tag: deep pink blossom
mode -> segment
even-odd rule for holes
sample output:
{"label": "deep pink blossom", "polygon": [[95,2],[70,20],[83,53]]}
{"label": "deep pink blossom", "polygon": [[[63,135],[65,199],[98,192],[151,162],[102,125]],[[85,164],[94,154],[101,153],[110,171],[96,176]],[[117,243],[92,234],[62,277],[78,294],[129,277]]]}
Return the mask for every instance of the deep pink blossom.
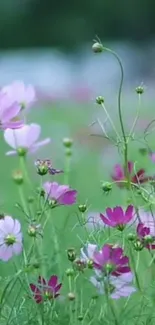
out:
{"label": "deep pink blossom", "polygon": [[15,101],[12,101],[9,97],[8,99],[7,95],[1,92],[0,93],[0,129],[4,129],[3,130],[7,128],[15,129],[20,127],[23,125],[22,121],[19,120],[19,116],[18,118],[21,109],[19,104]]}
{"label": "deep pink blossom", "polygon": [[5,216],[4,218],[0,219],[0,259],[4,261],[7,261],[15,255],[19,255],[21,253],[22,249],[22,239],[21,226],[19,221],[15,219],[14,219],[10,216]]}
{"label": "deep pink blossom", "polygon": [[23,81],[14,81],[13,83],[2,88],[2,92],[7,95],[7,96],[10,100],[19,104],[21,108],[24,108],[30,106],[36,99],[35,91],[33,86],[31,85],[25,86],[25,85]]}
{"label": "deep pink blossom", "polygon": [[150,228],[145,226],[145,224],[141,223],[139,223],[137,227],[137,232],[138,238],[142,246],[140,246],[142,247],[140,248],[145,247],[150,250],[151,249],[155,249],[155,237],[151,235],[151,231]]}
{"label": "deep pink blossom", "polygon": [[129,261],[128,257],[123,255],[123,249],[119,247],[115,247],[111,245],[107,244],[102,247],[102,249],[98,252],[94,252],[93,260],[94,262],[94,267],[99,270],[100,270],[106,274],[110,274],[109,273],[115,276],[119,276],[120,274],[130,272]]}
{"label": "deep pink blossom", "polygon": [[40,125],[36,124],[31,124],[29,125],[25,125],[19,129],[18,130],[6,129],[4,133],[4,138],[7,143],[13,148],[13,150],[6,153],[8,155],[13,155],[17,154],[22,155],[26,154],[28,152],[32,153],[36,151],[41,147],[49,143],[51,139],[47,138],[43,141],[37,142],[41,132],[41,128]]}
{"label": "deep pink blossom", "polygon": [[59,292],[61,288],[62,284],[60,283],[58,283],[58,278],[56,275],[52,275],[49,280],[48,283],[43,277],[39,276],[37,285],[31,283],[30,286],[32,293],[33,291],[34,298],[37,304],[44,302],[46,300],[50,300],[56,298],[60,295]]}
{"label": "deep pink blossom", "polygon": [[72,189],[67,185],[61,185],[56,182],[47,182],[45,183],[44,183],[43,187],[45,191],[47,198],[51,200],[54,204],[67,205],[71,205],[75,203],[76,201],[76,199],[77,191]]}
{"label": "deep pink blossom", "polygon": [[[148,180],[153,178],[145,176],[145,170],[143,169],[138,170],[138,172],[137,173],[133,175],[132,173],[133,171],[134,163],[130,161],[128,163],[128,169],[130,177],[131,182],[136,184],[140,183],[144,183],[148,181],[150,181]],[[112,175],[112,179],[116,182],[119,182],[116,184],[120,187],[125,187],[126,185],[125,183],[121,182],[126,180],[125,174],[125,170],[120,164],[116,164],[114,167],[114,171]]]}
{"label": "deep pink blossom", "polygon": [[116,227],[120,230],[123,230],[126,224],[127,224],[132,220],[133,216],[133,211],[134,209],[132,205],[129,205],[124,213],[123,209],[119,206],[117,206],[114,208],[113,209],[109,208],[106,209],[106,213],[107,217],[106,217],[102,214],[100,214],[100,217],[105,224],[111,227]]}

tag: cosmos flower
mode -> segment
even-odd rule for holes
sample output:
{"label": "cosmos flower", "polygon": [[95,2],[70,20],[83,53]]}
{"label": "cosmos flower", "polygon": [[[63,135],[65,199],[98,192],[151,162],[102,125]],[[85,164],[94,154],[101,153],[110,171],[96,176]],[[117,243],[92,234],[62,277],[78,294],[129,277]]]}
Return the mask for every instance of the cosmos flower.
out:
{"label": "cosmos flower", "polygon": [[43,277],[39,276],[37,285],[31,283],[30,286],[32,292],[35,300],[38,304],[43,302],[47,300],[50,300],[56,298],[60,295],[59,292],[61,288],[62,284],[60,283],[58,283],[58,278],[56,275],[52,275],[49,280],[48,283]]}
{"label": "cosmos flower", "polygon": [[128,257],[123,255],[123,249],[119,247],[115,247],[111,245],[107,244],[105,245],[104,245],[100,251],[95,251],[93,256],[94,266],[97,269],[101,271],[106,274],[111,274],[115,276],[119,276],[123,273],[125,273],[130,272],[129,261]]}
{"label": "cosmos flower", "polygon": [[7,261],[15,255],[19,255],[21,253],[22,249],[22,239],[21,226],[19,221],[15,219],[14,219],[10,216],[5,216],[4,218],[0,219],[0,259],[4,261]]}
{"label": "cosmos flower", "polygon": [[133,216],[133,209],[134,209],[132,205],[129,205],[124,213],[123,209],[119,206],[114,207],[116,208],[110,209],[112,208],[107,208],[106,211],[107,217],[106,217],[102,214],[100,214],[100,217],[105,224],[111,227],[116,227],[120,230],[122,231],[124,229],[125,225],[129,223],[132,220]]}
{"label": "cosmos flower", "polygon": [[62,205],[71,205],[75,203],[76,201],[76,199],[77,191],[72,189],[67,185],[61,185],[55,182],[45,182],[43,186],[43,188],[45,191],[47,198],[51,200],[56,206],[57,204]]}
{"label": "cosmos flower", "polygon": [[42,141],[38,142],[37,141],[40,135],[41,131],[41,127],[37,124],[31,124],[29,125],[25,125],[19,129],[18,130],[6,129],[4,133],[4,138],[7,143],[13,148],[13,150],[6,153],[8,155],[13,155],[17,154],[23,156],[28,152],[32,153],[34,152],[42,146],[47,145],[50,141],[49,137]]}
{"label": "cosmos flower", "polygon": [[12,129],[16,129],[21,127],[23,125],[22,121],[19,120],[18,116],[20,112],[21,109],[19,104],[17,102],[13,101],[7,97],[7,95],[0,92],[0,129],[2,129],[4,130],[8,128]]}
{"label": "cosmos flower", "polygon": [[21,108],[29,107],[32,103],[33,104],[36,99],[35,91],[32,85],[25,86],[23,81],[14,81],[13,83],[2,88],[2,93],[6,94],[9,99],[14,102],[16,102],[20,105],[20,109]]}
{"label": "cosmos flower", "polygon": [[35,165],[37,169],[37,173],[40,175],[42,175],[42,176],[47,174],[48,173],[52,175],[59,174],[59,173],[63,173],[63,171],[58,169],[53,168],[51,161],[48,159],[42,160],[38,159],[35,161]]}
{"label": "cosmos flower", "polygon": [[92,276],[90,279],[91,283],[96,287],[99,294],[106,294],[110,295],[112,299],[118,299],[122,297],[129,297],[132,293],[136,292],[136,288],[134,287],[132,283],[133,279],[133,274],[130,272],[128,272],[128,273],[120,275],[121,276],[117,277],[111,275],[103,278],[101,275],[97,274],[95,275],[97,276]]}
{"label": "cosmos flower", "polygon": [[138,239],[135,243],[135,247],[140,250],[144,247],[150,250],[151,249],[155,249],[155,237],[151,236],[150,229],[150,228],[145,226],[145,224],[141,223],[139,223],[137,227],[137,231]]}
{"label": "cosmos flower", "polygon": [[91,261],[93,261],[93,257],[96,250],[97,252],[97,245],[89,243],[87,244],[82,248],[81,247],[80,253],[81,251],[81,259],[87,263]]}
{"label": "cosmos flower", "polygon": [[[139,183],[144,183],[148,181],[150,181],[148,180],[153,178],[145,176],[145,171],[144,169],[140,169],[137,173],[138,174],[132,175],[134,164],[133,162],[129,161],[128,164],[128,169],[130,177],[132,183],[138,184]],[[125,170],[124,169],[120,164],[116,164],[114,167],[114,171],[112,175],[112,179],[116,182],[119,182],[116,184],[120,187],[125,187],[126,185],[125,183],[121,182],[126,180],[125,174]]]}
{"label": "cosmos flower", "polygon": [[[147,211],[141,208],[140,207],[139,211],[138,211],[141,223],[142,223],[147,227],[150,229],[150,235],[155,236],[155,218],[152,212],[151,211]],[[136,216],[136,213],[135,216],[135,224],[138,225],[138,221],[139,222]]]}

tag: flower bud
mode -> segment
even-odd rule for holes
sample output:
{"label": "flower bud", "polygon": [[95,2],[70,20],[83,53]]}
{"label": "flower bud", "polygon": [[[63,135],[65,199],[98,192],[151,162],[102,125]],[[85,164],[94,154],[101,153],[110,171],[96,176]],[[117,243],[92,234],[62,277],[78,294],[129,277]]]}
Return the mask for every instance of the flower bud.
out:
{"label": "flower bud", "polygon": [[22,184],[24,180],[22,172],[20,170],[16,170],[15,172],[14,170],[12,177],[14,181],[17,185],[21,185]]}
{"label": "flower bud", "polygon": [[37,189],[37,193],[42,197],[46,196],[45,195],[45,192],[43,188],[39,187]]}
{"label": "flower bud", "polygon": [[98,96],[97,98],[96,96],[96,103],[100,105],[102,105],[104,102],[104,98],[102,96]]}
{"label": "flower bud", "polygon": [[68,260],[72,262],[75,261],[76,257],[76,253],[74,248],[69,248],[67,251]]}
{"label": "flower bud", "polygon": [[74,270],[71,268],[66,270],[66,275],[72,277],[74,274]]}
{"label": "flower bud", "polygon": [[37,233],[37,230],[35,226],[31,225],[28,227],[28,233],[30,237],[36,237]]}
{"label": "flower bud", "polygon": [[136,93],[140,95],[144,93],[144,87],[142,86],[138,86],[136,89]]}
{"label": "flower bud", "polygon": [[134,245],[134,249],[137,251],[141,251],[144,247],[142,243],[138,240],[136,240],[133,245]]}
{"label": "flower bud", "polygon": [[94,53],[102,53],[104,49],[102,44],[98,42],[96,42],[92,45],[92,49]]}
{"label": "flower bud", "polygon": [[152,244],[155,240],[151,235],[146,235],[148,236],[145,236],[144,240],[145,244]]}
{"label": "flower bud", "polygon": [[83,213],[87,210],[87,206],[84,204],[82,205],[81,203],[78,207],[79,211]]}
{"label": "flower bud", "polygon": [[103,191],[103,192],[108,193],[112,190],[112,184],[109,182],[103,182],[101,186],[101,187]]}
{"label": "flower bud", "polygon": [[68,294],[68,299],[71,301],[75,300],[75,294],[71,292],[69,293]]}
{"label": "flower bud", "polygon": [[73,143],[73,140],[70,138],[65,138],[64,137],[63,142],[64,147],[69,148],[71,148]]}
{"label": "flower bud", "polygon": [[81,315],[79,315],[78,318],[79,321],[83,321],[83,316]]}
{"label": "flower bud", "polygon": [[89,269],[93,269],[93,266],[94,264],[92,260],[89,260],[87,263],[88,270]]}

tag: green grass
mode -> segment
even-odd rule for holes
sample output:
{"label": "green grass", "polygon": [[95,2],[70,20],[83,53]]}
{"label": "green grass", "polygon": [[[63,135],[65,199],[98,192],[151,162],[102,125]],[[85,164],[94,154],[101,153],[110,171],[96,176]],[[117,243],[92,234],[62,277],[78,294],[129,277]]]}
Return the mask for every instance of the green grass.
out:
{"label": "green grass", "polygon": [[[22,305],[22,300],[26,299],[27,281],[36,281],[38,273],[42,272],[47,277],[58,272],[57,256],[54,255],[52,224],[54,224],[59,246],[60,264],[59,263],[60,276],[64,283],[62,291],[64,297],[68,291],[68,281],[64,271],[72,266],[67,259],[67,248],[74,247],[78,255],[82,244],[89,238],[85,226],[81,226],[77,223],[81,217],[78,211],[78,205],[87,202],[90,211],[103,212],[107,206],[127,205],[128,192],[119,190],[115,185],[111,193],[107,196],[102,193],[101,182],[110,180],[110,174],[113,166],[117,161],[116,147],[109,153],[109,143],[100,137],[89,137],[88,125],[92,120],[93,107],[86,105],[81,107],[70,103],[59,103],[32,110],[28,118],[30,122],[42,124],[42,131],[41,138],[50,136],[52,140],[50,145],[34,155],[27,157],[27,166],[29,175],[34,187],[33,191],[26,185],[24,189],[26,201],[29,195],[35,195],[35,189],[41,182],[36,172],[33,161],[37,158],[51,158],[55,168],[65,169],[65,156],[61,138],[71,136],[74,141],[69,178],[69,186],[78,190],[78,201],[76,205],[69,207],[62,207],[51,210],[51,215],[43,237],[43,247],[41,247],[42,239],[38,240],[38,250],[32,258],[32,262],[40,263],[41,270],[34,270],[21,277],[22,287],[19,279],[15,287],[6,297],[3,315],[6,319],[2,318],[0,324],[10,325],[19,324],[52,324],[42,319],[42,323],[36,319],[31,319],[43,312],[40,307],[33,305],[31,300]],[[147,273],[147,266],[150,258],[147,251],[140,260],[139,270],[141,281],[145,289],[130,298],[125,309],[126,299],[121,299],[114,304],[119,322],[115,322],[103,296],[95,300],[90,300],[96,291],[88,281],[91,271],[87,271],[87,275],[81,273],[76,282],[76,297],[75,302],[68,302],[56,303],[56,309],[59,317],[55,316],[55,324],[70,324],[65,311],[72,304],[72,324],[79,324],[78,315],[86,315],[82,325],[103,324],[123,324],[154,324],[154,320],[149,320],[149,315],[153,313],[155,296],[154,291],[154,268]],[[11,178],[12,171],[20,167],[18,157],[6,157],[5,153],[9,147],[5,144],[1,132],[0,145],[0,153],[1,159],[0,178],[1,182],[0,191],[0,197],[1,211],[11,215],[22,222],[26,248],[31,246],[33,240],[27,234],[27,226],[23,213],[15,207],[15,203],[21,203],[18,188]],[[154,166],[148,157],[142,157],[137,149],[142,145],[138,142],[132,142],[129,148],[129,159],[137,161],[138,167],[145,167],[148,173],[154,174]],[[17,257],[6,263],[0,261],[0,271],[2,291],[4,287],[4,278],[13,275],[16,269],[21,269],[22,257]],[[90,241],[97,242],[101,245],[107,240],[113,240],[108,233],[103,231],[96,234],[90,233]],[[29,208],[29,216],[37,219],[37,202],[35,197],[35,202]],[[54,176],[60,183],[64,183],[64,175]],[[153,148],[154,143],[153,134],[148,141]],[[116,236],[114,241],[121,243],[122,237]],[[142,313],[146,314],[138,321],[137,317]],[[52,179],[52,177],[46,176],[43,180]],[[145,285],[146,275],[148,287]],[[153,114],[150,109],[150,119]],[[7,314],[10,315],[7,322]],[[153,288],[149,287],[151,282]],[[18,315],[14,315],[16,310]]]}

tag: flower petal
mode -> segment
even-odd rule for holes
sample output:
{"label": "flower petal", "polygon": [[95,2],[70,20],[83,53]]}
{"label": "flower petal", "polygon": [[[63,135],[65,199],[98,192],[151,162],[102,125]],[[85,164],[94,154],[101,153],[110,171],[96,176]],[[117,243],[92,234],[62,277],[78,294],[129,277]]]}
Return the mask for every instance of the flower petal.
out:
{"label": "flower petal", "polygon": [[48,286],[52,288],[54,290],[56,286],[58,281],[58,277],[56,275],[52,275],[54,276],[51,276],[48,282]]}

